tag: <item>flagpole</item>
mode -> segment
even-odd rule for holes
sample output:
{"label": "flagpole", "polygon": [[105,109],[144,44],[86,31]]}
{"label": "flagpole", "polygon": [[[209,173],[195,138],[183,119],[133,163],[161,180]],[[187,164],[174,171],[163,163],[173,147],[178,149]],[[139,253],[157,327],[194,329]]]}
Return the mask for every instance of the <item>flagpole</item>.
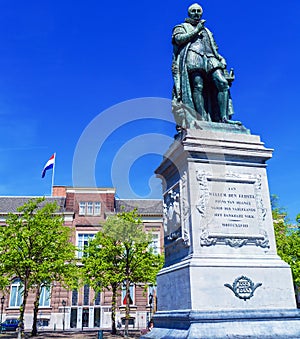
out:
{"label": "flagpole", "polygon": [[56,153],[54,153],[54,160],[52,173],[52,177],[51,190],[51,197],[53,194],[54,179],[55,166],[56,160]]}

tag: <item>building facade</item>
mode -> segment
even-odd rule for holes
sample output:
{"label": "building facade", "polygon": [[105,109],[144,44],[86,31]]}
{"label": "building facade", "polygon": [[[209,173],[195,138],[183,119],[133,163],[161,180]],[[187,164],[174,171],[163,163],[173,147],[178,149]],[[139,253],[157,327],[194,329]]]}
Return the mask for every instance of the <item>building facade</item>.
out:
{"label": "building facade", "polygon": [[[122,210],[130,211],[136,208],[141,216],[145,230],[153,234],[153,241],[151,245],[156,253],[162,253],[163,243],[162,200],[124,199],[115,199],[115,188],[93,188],[54,186],[52,196],[46,198],[47,203],[56,201],[59,207],[59,212],[64,216],[64,226],[72,228],[72,241],[77,247],[76,255],[79,262],[82,257],[84,248],[100,229],[107,217]],[[43,288],[40,300],[38,322],[40,327],[46,330],[73,329],[111,328],[111,291],[106,291],[97,294],[89,285],[82,286],[77,290],[70,291],[65,289],[57,282],[53,282],[50,290]],[[155,296],[155,287],[148,286],[145,293],[145,286],[131,286],[130,293],[132,303],[130,307],[130,327],[138,329],[145,328],[156,305],[154,297],[153,304],[149,305],[149,295]],[[3,322],[6,318],[19,318],[19,308],[22,302],[22,283],[16,279],[11,282],[11,284],[1,301],[1,314]],[[33,197],[0,197],[0,225],[4,226],[7,214],[16,212],[17,208]],[[118,301],[117,321],[123,325],[125,321],[125,292],[122,288],[119,294]],[[25,329],[31,328],[33,315],[33,295],[30,294],[26,305],[24,321]]]}

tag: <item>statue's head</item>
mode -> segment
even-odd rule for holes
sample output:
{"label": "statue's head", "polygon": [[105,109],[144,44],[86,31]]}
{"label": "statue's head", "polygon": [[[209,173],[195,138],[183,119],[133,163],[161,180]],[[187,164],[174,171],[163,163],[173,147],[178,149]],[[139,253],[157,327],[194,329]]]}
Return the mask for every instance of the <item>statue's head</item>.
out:
{"label": "statue's head", "polygon": [[200,20],[202,15],[203,11],[202,7],[199,4],[195,3],[188,8],[188,15],[191,19]]}

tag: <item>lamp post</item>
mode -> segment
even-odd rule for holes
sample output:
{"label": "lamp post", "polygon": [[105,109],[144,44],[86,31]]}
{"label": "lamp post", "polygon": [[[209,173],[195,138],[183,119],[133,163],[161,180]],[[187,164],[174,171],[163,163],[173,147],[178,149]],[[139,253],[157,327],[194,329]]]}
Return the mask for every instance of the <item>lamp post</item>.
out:
{"label": "lamp post", "polygon": [[63,331],[65,331],[65,313],[66,301],[64,300],[62,300],[63,312]]}
{"label": "lamp post", "polygon": [[1,297],[1,311],[0,318],[0,322],[1,326],[0,324],[1,328],[0,331],[2,334],[2,322],[3,310],[5,298],[4,295]]}

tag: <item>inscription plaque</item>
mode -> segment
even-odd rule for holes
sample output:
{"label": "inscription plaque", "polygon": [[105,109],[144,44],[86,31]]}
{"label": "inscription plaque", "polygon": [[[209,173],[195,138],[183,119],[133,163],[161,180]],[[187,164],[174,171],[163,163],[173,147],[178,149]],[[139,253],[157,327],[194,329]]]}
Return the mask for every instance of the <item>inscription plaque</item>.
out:
{"label": "inscription plaque", "polygon": [[197,173],[197,180],[199,184],[199,198],[196,206],[201,217],[201,236],[200,243],[207,246],[214,245],[218,242],[222,242],[233,247],[240,247],[247,244],[254,243],[258,246],[264,247],[268,247],[269,243],[266,232],[263,230],[262,225],[266,215],[266,210],[263,205],[261,190],[261,177],[258,175],[253,175],[229,173],[223,178],[214,177],[209,173],[202,171]]}
{"label": "inscription plaque", "polygon": [[210,228],[212,232],[233,233],[245,234],[249,233],[249,228],[253,232],[258,232],[258,225],[256,221],[258,217],[253,181],[244,183],[231,181],[219,181],[211,179],[212,180],[208,180],[209,198],[207,202],[207,213],[206,222],[210,224]]}

